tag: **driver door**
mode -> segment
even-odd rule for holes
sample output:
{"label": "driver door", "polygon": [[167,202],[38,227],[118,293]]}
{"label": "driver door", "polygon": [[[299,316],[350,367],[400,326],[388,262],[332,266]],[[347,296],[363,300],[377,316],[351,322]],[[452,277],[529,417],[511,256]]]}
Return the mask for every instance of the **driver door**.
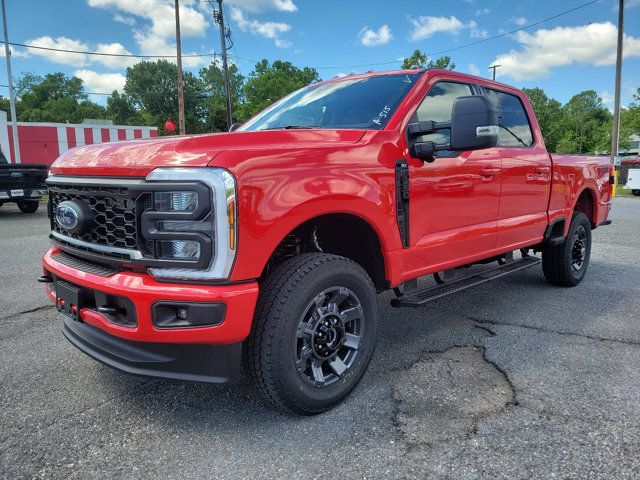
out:
{"label": "driver door", "polygon": [[[412,155],[411,145],[416,141],[431,141],[437,144],[448,144],[450,133],[446,130],[409,140],[408,157],[416,160],[409,162],[410,208],[410,250],[407,257],[407,269],[417,275],[442,270],[492,256],[496,245],[500,186],[501,159],[497,148],[462,152],[440,151],[432,163],[423,162]],[[451,81],[437,81],[429,87],[427,94],[411,118],[409,122],[426,121],[446,122],[450,120],[454,100],[458,97],[472,95],[472,88],[468,84]]]}

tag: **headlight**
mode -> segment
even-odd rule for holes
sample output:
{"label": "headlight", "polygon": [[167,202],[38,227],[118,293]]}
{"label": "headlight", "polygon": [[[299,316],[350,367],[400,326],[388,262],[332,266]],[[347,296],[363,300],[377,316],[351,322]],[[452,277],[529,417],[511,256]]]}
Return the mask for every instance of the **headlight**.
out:
{"label": "headlight", "polygon": [[[233,176],[222,168],[181,168],[159,168],[150,173],[146,179],[151,185],[156,181],[163,191],[155,191],[153,195],[153,208],[142,214],[142,236],[154,244],[155,265],[148,270],[154,277],[170,279],[212,280],[228,278],[235,258],[236,246],[236,207],[235,203],[236,185]],[[171,189],[171,182],[175,182],[180,187]]]}

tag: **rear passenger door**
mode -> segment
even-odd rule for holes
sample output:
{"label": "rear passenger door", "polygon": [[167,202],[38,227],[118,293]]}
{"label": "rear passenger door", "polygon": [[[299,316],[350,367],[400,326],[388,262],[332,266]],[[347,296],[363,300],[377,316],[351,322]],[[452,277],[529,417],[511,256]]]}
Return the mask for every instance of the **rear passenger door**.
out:
{"label": "rear passenger door", "polygon": [[521,100],[516,94],[485,88],[485,93],[499,113],[500,130],[498,144],[501,160],[500,200],[498,214],[498,236],[496,246],[496,253],[500,253],[535,243],[543,238],[547,222],[547,212],[551,179],[551,160],[541,140],[534,137],[531,123]]}

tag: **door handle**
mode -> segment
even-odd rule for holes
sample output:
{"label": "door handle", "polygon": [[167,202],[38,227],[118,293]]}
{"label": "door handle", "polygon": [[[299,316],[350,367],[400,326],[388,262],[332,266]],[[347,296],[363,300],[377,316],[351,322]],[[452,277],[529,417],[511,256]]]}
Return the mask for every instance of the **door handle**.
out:
{"label": "door handle", "polygon": [[480,175],[485,178],[488,179],[492,178],[499,175],[501,169],[497,168],[484,168],[480,170]]}
{"label": "door handle", "polygon": [[535,169],[535,173],[538,175],[545,175],[549,173],[550,172],[550,168],[548,167],[541,167]]}

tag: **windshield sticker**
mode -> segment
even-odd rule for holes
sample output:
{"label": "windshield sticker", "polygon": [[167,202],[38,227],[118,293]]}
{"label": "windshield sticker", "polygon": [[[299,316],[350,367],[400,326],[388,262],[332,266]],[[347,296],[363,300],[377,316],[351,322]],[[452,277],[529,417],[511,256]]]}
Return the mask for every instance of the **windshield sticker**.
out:
{"label": "windshield sticker", "polygon": [[384,119],[388,117],[390,110],[391,112],[391,107],[387,105],[382,110],[378,115],[377,117],[372,120],[372,122],[379,126],[381,126]]}

